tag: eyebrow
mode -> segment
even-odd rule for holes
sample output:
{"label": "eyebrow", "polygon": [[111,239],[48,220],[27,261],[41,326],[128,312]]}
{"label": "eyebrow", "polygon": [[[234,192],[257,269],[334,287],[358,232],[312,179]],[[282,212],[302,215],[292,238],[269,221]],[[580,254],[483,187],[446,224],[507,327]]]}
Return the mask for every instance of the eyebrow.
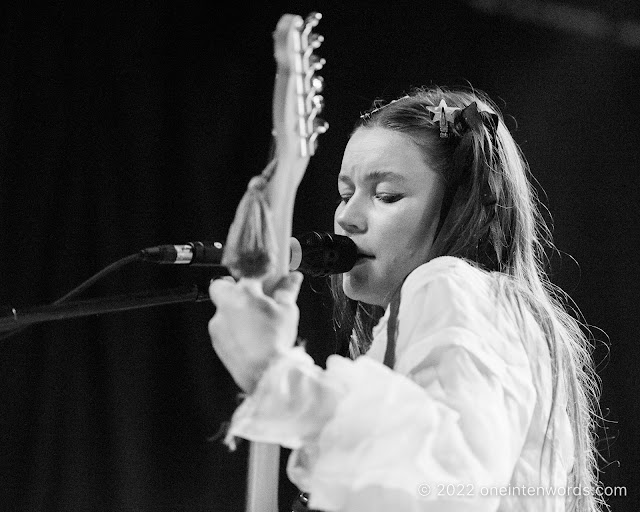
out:
{"label": "eyebrow", "polygon": [[[364,182],[391,181],[402,182],[406,181],[406,176],[390,171],[381,171],[377,170],[366,174],[364,177]],[[352,183],[352,179],[342,173],[338,177],[338,183]]]}

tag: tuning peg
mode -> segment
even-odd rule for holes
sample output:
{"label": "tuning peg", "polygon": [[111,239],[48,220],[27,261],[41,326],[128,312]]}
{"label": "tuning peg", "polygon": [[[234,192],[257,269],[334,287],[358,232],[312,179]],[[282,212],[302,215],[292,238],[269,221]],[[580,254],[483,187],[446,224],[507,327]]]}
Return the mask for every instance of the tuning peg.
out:
{"label": "tuning peg", "polygon": [[320,13],[316,13],[314,12],[307,16],[306,20],[305,20],[300,32],[303,41],[303,45],[308,42],[310,43],[313,29],[318,23],[322,16]]}
{"label": "tuning peg", "polygon": [[329,127],[329,123],[323,119],[321,118],[316,118],[314,121],[314,127],[313,131],[318,134],[322,134],[326,132],[327,131]]}
{"label": "tuning peg", "polygon": [[308,46],[314,49],[316,49],[320,47],[324,41],[324,37],[322,35],[314,33],[311,33],[308,38],[308,43],[307,41]]}
{"label": "tuning peg", "polygon": [[314,121],[314,128],[306,142],[306,150],[309,156],[314,156],[318,144],[317,140],[319,135],[324,133],[327,131],[329,126],[327,122],[317,117]]}
{"label": "tuning peg", "polygon": [[309,64],[308,68],[314,72],[322,69],[326,63],[326,60],[323,58],[321,58],[316,55],[310,55],[309,58]]}
{"label": "tuning peg", "polygon": [[312,13],[308,14],[305,20],[305,25],[309,25],[309,26],[313,27],[317,26],[322,17],[322,14],[318,12],[310,12]]}
{"label": "tuning peg", "polygon": [[322,76],[318,76],[314,75],[312,78],[311,82],[311,86],[317,94],[323,91],[324,87],[324,80]]}
{"label": "tuning peg", "polygon": [[315,94],[324,91],[324,80],[322,76],[315,75],[312,70],[305,75],[303,80],[304,88],[303,90],[307,93]]}
{"label": "tuning peg", "polygon": [[311,136],[313,134],[321,134],[327,131],[329,126],[327,122],[318,116],[321,110],[322,109],[313,109],[309,114],[306,120],[305,126],[302,129],[307,136]]}
{"label": "tuning peg", "polygon": [[305,101],[305,109],[311,120],[318,114],[323,111],[324,107],[324,98],[312,92],[306,96]]}
{"label": "tuning peg", "polygon": [[318,113],[322,112],[324,108],[325,103],[324,102],[324,97],[320,95],[314,95],[312,99],[312,101],[317,112]]}

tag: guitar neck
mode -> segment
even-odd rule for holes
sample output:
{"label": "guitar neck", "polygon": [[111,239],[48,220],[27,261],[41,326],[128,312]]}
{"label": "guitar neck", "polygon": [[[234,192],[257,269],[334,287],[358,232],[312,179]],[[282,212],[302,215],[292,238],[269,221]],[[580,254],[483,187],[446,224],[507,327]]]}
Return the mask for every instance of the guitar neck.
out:
{"label": "guitar neck", "polygon": [[[273,102],[273,131],[275,139],[275,149],[276,166],[268,181],[267,198],[276,241],[277,253],[275,272],[264,277],[263,288],[270,295],[274,285],[280,278],[288,273],[289,261],[289,240],[292,234],[292,221],[297,190],[305,172],[310,157],[315,152],[317,136],[328,128],[327,123],[317,117],[322,108],[322,98],[318,94],[322,88],[322,79],[315,76],[315,72],[323,67],[324,61],[315,57],[312,52],[322,43],[322,38],[311,32],[322,16],[317,13],[313,13],[304,20],[299,16],[286,14],[281,17],[274,32],[274,54],[277,64]],[[277,498],[280,446],[251,442],[250,452],[246,512],[278,512]]]}

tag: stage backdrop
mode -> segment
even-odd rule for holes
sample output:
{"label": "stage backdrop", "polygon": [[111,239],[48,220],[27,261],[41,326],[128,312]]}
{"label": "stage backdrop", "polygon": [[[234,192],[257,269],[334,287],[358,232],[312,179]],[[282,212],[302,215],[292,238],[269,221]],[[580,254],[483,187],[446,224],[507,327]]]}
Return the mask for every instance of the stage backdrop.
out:
{"label": "stage backdrop", "polygon": [[[640,348],[638,344],[639,149],[640,15],[635,2],[462,1],[394,2],[373,8],[369,2],[272,2],[269,8],[234,3],[230,15],[212,2],[55,2],[46,7],[26,2],[7,2],[0,12],[0,305],[19,308],[50,303],[110,264],[145,247],[198,240],[223,241],[249,178],[260,172],[268,160],[274,70],[271,34],[281,14],[320,11],[324,16],[317,30],[327,39],[319,52],[326,60],[325,117],[330,124],[297,195],[294,231],[331,230],[341,153],[355,118],[377,98],[389,100],[420,84],[471,85],[487,92],[498,102],[537,179],[539,194],[552,215],[559,254],[551,258],[553,279],[570,293],[599,340],[596,354],[604,388],[602,407],[608,430],[600,432],[605,486],[627,486],[627,497],[609,499],[616,512],[637,510],[640,452],[637,441]],[[0,342],[0,509],[15,511],[243,511],[248,443],[230,453],[217,435],[236,407],[238,390],[210,347],[206,326],[215,309],[205,301],[38,324]],[[212,271],[134,263],[98,282],[83,294],[84,299],[207,283]],[[324,280],[306,279],[301,295],[301,333],[319,365],[337,349],[331,328],[329,299]],[[281,472],[282,511],[286,511],[296,491]]]}

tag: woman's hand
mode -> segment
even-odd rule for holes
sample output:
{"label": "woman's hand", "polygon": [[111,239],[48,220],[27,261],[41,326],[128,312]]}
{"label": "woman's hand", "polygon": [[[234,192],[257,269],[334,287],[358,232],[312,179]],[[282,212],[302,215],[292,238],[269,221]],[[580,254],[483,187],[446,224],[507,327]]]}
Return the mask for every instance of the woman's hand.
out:
{"label": "woman's hand", "polygon": [[213,348],[236,382],[245,392],[251,393],[270,362],[281,353],[294,345],[297,335],[299,312],[296,302],[303,278],[301,272],[293,272],[279,280],[272,297],[263,294],[262,281],[242,278],[236,284],[231,277],[212,281],[209,290],[210,296],[217,310],[208,325]]}

